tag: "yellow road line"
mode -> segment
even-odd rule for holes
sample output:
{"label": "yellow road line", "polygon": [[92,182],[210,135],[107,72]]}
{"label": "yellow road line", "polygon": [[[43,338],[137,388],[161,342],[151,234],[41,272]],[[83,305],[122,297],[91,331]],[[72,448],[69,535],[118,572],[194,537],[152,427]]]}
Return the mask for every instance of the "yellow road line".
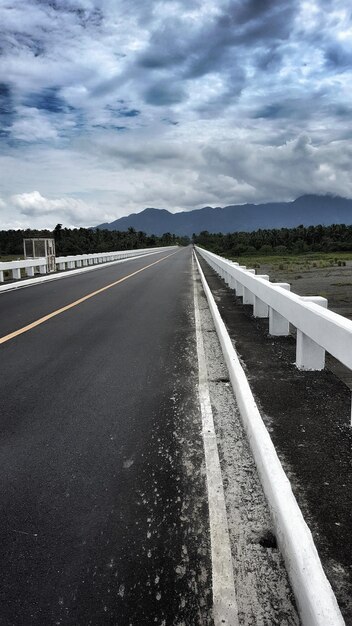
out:
{"label": "yellow road line", "polygon": [[97,295],[125,281],[130,278],[172,256],[179,251],[176,251],[156,261],[145,266],[126,276],[95,291],[90,293],[83,297],[61,308],[56,310],[33,322],[11,333],[0,338],[0,345],[42,324],[52,318],[72,308]]}

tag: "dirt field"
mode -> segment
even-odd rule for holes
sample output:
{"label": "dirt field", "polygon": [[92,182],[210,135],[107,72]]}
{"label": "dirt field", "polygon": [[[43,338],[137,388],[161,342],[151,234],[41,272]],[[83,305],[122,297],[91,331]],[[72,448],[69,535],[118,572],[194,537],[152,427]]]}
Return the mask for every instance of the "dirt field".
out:
{"label": "dirt field", "polygon": [[290,270],[284,270],[274,269],[269,266],[260,268],[260,273],[269,273],[270,279],[279,282],[290,282],[292,291],[300,295],[319,295],[328,299],[328,308],[331,310],[352,320],[352,261],[346,261],[346,266],[325,268],[318,267],[305,270],[301,270],[298,274]]}
{"label": "dirt field", "polygon": [[[337,258],[330,255],[316,255],[317,257],[304,255],[300,257],[268,258],[247,258],[235,259],[249,268],[255,267],[257,274],[268,274],[272,282],[288,282],[291,286],[291,291],[303,296],[319,295],[328,299],[328,308],[333,311],[347,318],[352,320],[352,254],[341,255]],[[334,358],[327,354],[326,359],[327,367],[333,371],[352,391],[352,372],[337,362]]]}

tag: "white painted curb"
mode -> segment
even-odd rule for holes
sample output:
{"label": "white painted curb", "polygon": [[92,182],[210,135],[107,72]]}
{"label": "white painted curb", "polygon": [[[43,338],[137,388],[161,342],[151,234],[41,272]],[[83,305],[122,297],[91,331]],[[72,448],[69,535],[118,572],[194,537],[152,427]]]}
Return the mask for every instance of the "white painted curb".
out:
{"label": "white painted curb", "polygon": [[290,483],[286,476],[268,432],[263,422],[244,372],[211,292],[206,281],[198,260],[195,256],[202,283],[213,318],[243,422],[256,464],[265,495],[269,505],[279,547],[284,558],[287,571],[292,585],[303,626],[341,626],[345,624],[332,589],[326,577],[310,531],[305,521],[292,491]]}
{"label": "white painted curb", "polygon": [[[198,301],[198,285],[194,280],[194,301],[199,383],[198,387],[202,425],[202,432],[204,449],[207,485],[212,568],[213,612],[214,626],[239,626],[238,609],[235,590],[232,558],[225,499],[222,476],[208,383],[208,375],[203,342],[203,334]],[[195,275],[194,263],[192,258],[192,276]]]}

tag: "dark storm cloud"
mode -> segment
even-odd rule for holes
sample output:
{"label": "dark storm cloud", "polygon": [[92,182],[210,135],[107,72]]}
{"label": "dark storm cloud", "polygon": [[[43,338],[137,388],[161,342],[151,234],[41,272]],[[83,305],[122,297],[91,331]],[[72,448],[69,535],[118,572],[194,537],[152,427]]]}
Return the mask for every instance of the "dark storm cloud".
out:
{"label": "dark storm cloud", "polygon": [[[352,119],[352,108],[351,106],[340,104],[342,105],[331,105],[332,109],[332,113],[338,117],[350,119]],[[352,133],[352,129],[350,129],[351,131]]]}
{"label": "dark storm cloud", "polygon": [[282,103],[272,103],[268,105],[257,111],[254,115],[255,118],[276,118],[286,116],[287,112],[287,107]]}
{"label": "dark storm cloud", "polygon": [[34,0],[34,3],[47,10],[59,13],[68,13],[75,17],[81,25],[85,27],[89,25],[100,26],[103,20],[103,11],[98,7],[86,7],[84,2],[67,0]]}
{"label": "dark storm cloud", "polygon": [[4,83],[0,83],[0,136],[4,137],[9,135],[9,130],[11,126],[12,122],[14,118],[14,110],[11,89],[10,85]]}
{"label": "dark storm cloud", "polygon": [[[155,31],[151,36],[149,45],[139,58],[138,63],[141,67],[156,70],[172,69],[180,66],[180,76],[189,78],[201,76],[213,71],[225,71],[238,58],[238,63],[244,53],[252,53],[264,43],[267,48],[266,55],[278,57],[277,43],[287,38],[292,28],[292,21],[297,11],[297,4],[290,2],[282,2],[248,0],[247,2],[232,2],[225,6],[219,15],[198,25],[189,25],[181,20],[171,20]],[[254,49],[246,52],[245,48],[249,43],[254,44]]]}
{"label": "dark storm cloud", "polygon": [[121,117],[129,117],[131,118],[139,116],[141,113],[141,111],[137,109],[131,109],[125,108],[127,109],[119,109],[119,111],[118,112]]}
{"label": "dark storm cloud", "polygon": [[[283,53],[279,47],[289,36],[298,6],[293,2],[262,1],[249,0],[245,2],[233,1],[225,5],[219,13],[198,24],[178,19],[169,20],[153,32],[149,40],[149,44],[137,58],[137,67],[147,71],[147,76],[141,77],[141,82],[148,85],[142,90],[146,103],[159,106],[163,104],[170,105],[188,100],[184,80],[189,82],[209,75],[221,75],[223,84],[219,94],[209,99],[209,114],[216,109],[215,101],[221,110],[230,105],[242,91],[248,79],[246,75],[246,66],[257,67],[259,71],[271,68],[279,69]],[[207,107],[206,102],[196,108],[205,112]],[[156,84],[151,86],[147,84],[155,76]],[[167,82],[172,83],[172,87],[168,87]]]}
{"label": "dark storm cloud", "polygon": [[7,49],[11,50],[15,48],[19,48],[27,51],[33,54],[34,58],[45,54],[46,50],[46,46],[44,41],[40,37],[36,37],[31,34],[20,32],[15,32],[11,33],[4,33],[2,44],[2,50],[4,54]]}
{"label": "dark storm cloud", "polygon": [[51,88],[47,88],[39,92],[35,93],[31,93],[27,95],[24,101],[25,106],[33,107],[39,110],[43,110],[52,113],[64,113],[73,108],[68,106],[64,99],[60,96],[58,88],[53,87]]}
{"label": "dark storm cloud", "polygon": [[326,57],[326,64],[329,69],[336,70],[336,69],[343,70],[352,70],[352,51],[343,47],[344,46],[336,44],[330,46],[326,51],[325,55]]}
{"label": "dark storm cloud", "polygon": [[218,21],[218,26],[228,39],[244,44],[253,43],[257,45],[263,42],[267,42],[287,39],[292,29],[292,21],[297,13],[298,9],[298,3],[285,0],[249,0],[246,2],[237,1],[229,3],[227,10],[221,15]]}
{"label": "dark storm cloud", "polygon": [[146,103],[158,106],[167,106],[180,103],[187,99],[187,91],[180,85],[174,84],[169,81],[162,81],[150,86],[146,91],[144,97]]}
{"label": "dark storm cloud", "polygon": [[278,71],[282,61],[282,54],[278,48],[278,47],[273,46],[264,50],[259,50],[253,57],[253,61],[258,70],[268,71],[269,72],[274,71]]}

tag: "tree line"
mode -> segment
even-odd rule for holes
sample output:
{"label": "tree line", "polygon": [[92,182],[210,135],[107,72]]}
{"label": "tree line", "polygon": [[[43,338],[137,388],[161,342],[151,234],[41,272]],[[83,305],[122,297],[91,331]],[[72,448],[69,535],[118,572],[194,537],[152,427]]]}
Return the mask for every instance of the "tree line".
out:
{"label": "tree line", "polygon": [[306,227],[302,225],[294,228],[268,229],[261,229],[252,232],[214,233],[203,231],[198,235],[193,235],[193,242],[217,254],[222,254],[236,257],[257,255],[264,256],[307,253],[312,252],[333,252],[352,251],[352,225],[338,224],[327,226],[318,225]]}
{"label": "tree line", "polygon": [[[313,252],[335,252],[352,251],[352,225],[334,224],[329,226],[316,226],[274,229],[261,229],[252,232],[214,233],[203,231],[197,235],[193,234],[192,241],[218,254],[227,254],[231,256],[246,256],[257,255],[263,256],[293,254]],[[70,229],[58,224],[53,231],[28,229],[24,230],[0,230],[0,256],[14,255],[23,256],[23,238],[50,237],[55,237],[56,255],[84,254],[173,245],[187,245],[190,241],[188,237],[182,237],[169,233],[165,233],[161,236],[152,235],[130,228],[126,231],[112,231],[108,230],[79,228]]]}
{"label": "tree line", "polygon": [[58,224],[53,231],[28,229],[24,230],[0,230],[0,256],[15,255],[23,255],[23,238],[55,238],[56,256],[103,252],[175,245],[186,245],[190,239],[176,236],[170,233],[166,233],[161,236],[149,235],[130,227],[127,231],[113,231],[107,230],[79,228],[70,229]]}

